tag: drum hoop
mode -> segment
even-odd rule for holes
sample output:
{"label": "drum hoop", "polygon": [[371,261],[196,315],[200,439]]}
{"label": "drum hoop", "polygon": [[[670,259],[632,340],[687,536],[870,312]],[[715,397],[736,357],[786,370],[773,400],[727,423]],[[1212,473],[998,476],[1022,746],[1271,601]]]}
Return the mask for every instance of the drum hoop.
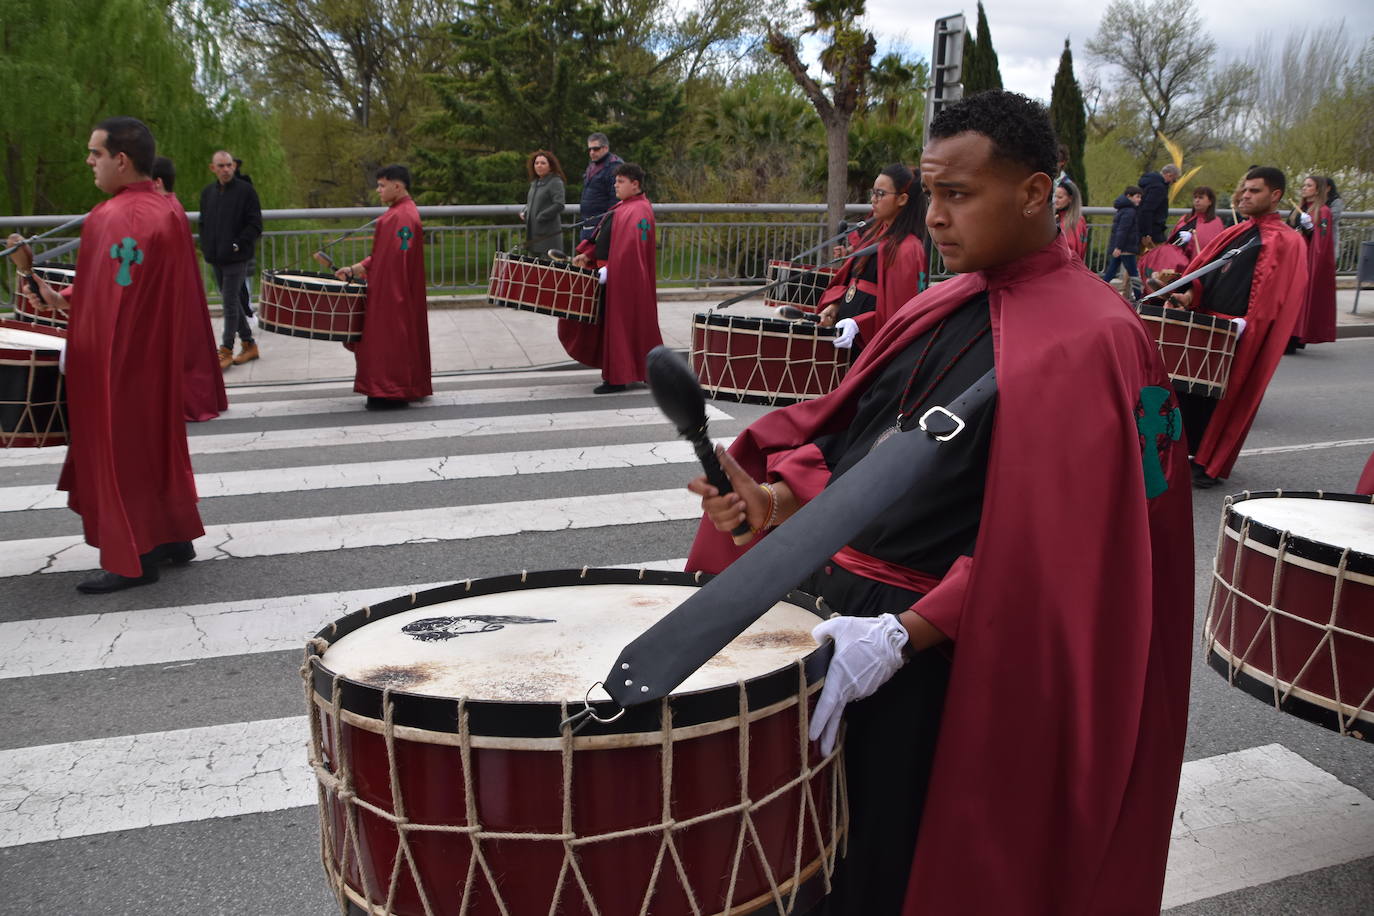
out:
{"label": "drum hoop", "polygon": [[[331,671],[321,657],[330,643],[377,620],[412,609],[465,598],[530,589],[601,584],[702,585],[712,577],[704,574],[649,570],[588,568],[530,572],[460,582],[395,598],[350,614],[322,629],[307,646],[306,662],[315,694],[330,700],[337,681],[342,709],[366,718],[383,719],[384,693],[392,699],[394,725],[447,734],[460,730],[460,703],[468,717],[470,734],[498,738],[557,738],[567,712],[582,705],[581,698],[567,698],[567,702],[527,702],[431,696],[367,685]],[[670,695],[673,729],[701,725],[739,716],[739,687],[742,682],[751,712],[797,696],[796,662],[744,681]],[[579,732],[582,737],[662,732],[662,706],[657,702],[631,708],[615,722],[591,722]],[[833,648],[829,642],[801,656],[808,688],[823,679]],[[824,619],[830,611],[817,598],[794,590],[783,599]],[[607,720],[620,708],[610,699],[592,703],[592,708]]]}
{"label": "drum hoop", "polygon": [[[263,272],[262,281],[264,286],[271,285],[286,289],[335,295],[366,296],[366,279],[340,281],[331,274],[313,271],[286,271],[271,270]],[[324,279],[335,281],[332,283],[320,283]]]}
{"label": "drum hoop", "polygon": [[771,334],[778,336],[798,336],[828,341],[837,335],[834,327],[824,327],[814,322],[804,321],[794,321],[766,316],[731,314],[720,312],[694,313],[693,325],[704,329],[719,328],[736,329],[761,332],[760,336]]}
{"label": "drum hoop", "polygon": [[[1206,662],[1212,669],[1226,678],[1231,685],[1259,700],[1274,706],[1276,690],[1280,692],[1278,710],[1344,735],[1369,742],[1374,742],[1374,710],[1358,709],[1345,703],[1339,705],[1343,708],[1338,711],[1334,700],[1293,685],[1286,681],[1241,662],[1238,656],[1220,646],[1210,631],[1206,636],[1208,647]],[[1362,722],[1371,727],[1363,731],[1350,727]]]}
{"label": "drum hoop", "polygon": [[559,261],[532,255],[525,255],[509,252],[498,252],[494,252],[494,262],[504,261],[538,266],[592,278],[597,276],[598,270],[591,268],[585,268],[572,264],[570,260]]}
{"label": "drum hoop", "polygon": [[1347,574],[1374,578],[1374,555],[1295,534],[1233,511],[1233,505],[1252,499],[1278,498],[1311,499],[1374,505],[1374,497],[1324,491],[1275,491],[1246,491],[1228,497],[1223,511],[1223,526],[1241,546],[1249,542],[1263,546],[1271,556],[1283,541],[1286,555],[1301,561],[1298,565],[1317,571],[1336,571],[1344,554]]}
{"label": "drum hoop", "polygon": [[[0,319],[0,329],[8,329],[47,336],[51,336],[60,340],[65,340],[67,335],[66,329],[58,327],[11,319]],[[11,359],[21,359],[26,354],[52,354],[51,359],[56,359],[62,347],[44,348],[33,348],[6,346],[0,343],[0,353],[9,354],[4,358]]]}
{"label": "drum hoop", "polygon": [[1186,309],[1181,309],[1149,304],[1136,304],[1136,310],[1140,316],[1189,324],[1207,329],[1225,332],[1231,337],[1235,336],[1234,323],[1230,319]]}

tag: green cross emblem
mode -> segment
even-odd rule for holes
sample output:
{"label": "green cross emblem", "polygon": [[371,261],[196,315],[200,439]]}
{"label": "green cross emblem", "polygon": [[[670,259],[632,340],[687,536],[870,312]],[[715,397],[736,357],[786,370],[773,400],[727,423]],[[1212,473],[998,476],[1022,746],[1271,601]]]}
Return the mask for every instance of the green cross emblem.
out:
{"label": "green cross emblem", "polygon": [[110,254],[111,259],[120,261],[120,268],[116,278],[116,283],[122,287],[128,287],[132,281],[130,269],[132,264],[141,264],[144,259],[144,252],[138,248],[136,240],[130,237],[126,237],[121,240],[121,244],[111,245]]}
{"label": "green cross emblem", "polygon": [[651,226],[646,218],[640,218],[642,219],[636,224],[640,231],[640,239],[643,243],[648,241],[648,233],[651,227]]}
{"label": "green cross emblem", "polygon": [[409,240],[413,237],[413,233],[408,225],[404,225],[397,231],[397,235],[401,240],[400,251],[407,251],[409,246]]}
{"label": "green cross emblem", "polygon": [[1173,392],[1157,386],[1142,387],[1136,411],[1136,426],[1141,436],[1142,462],[1147,498],[1154,498],[1169,489],[1164,470],[1163,458],[1169,453],[1172,442],[1179,441],[1182,431],[1182,419],[1180,410],[1176,405],[1170,407]]}

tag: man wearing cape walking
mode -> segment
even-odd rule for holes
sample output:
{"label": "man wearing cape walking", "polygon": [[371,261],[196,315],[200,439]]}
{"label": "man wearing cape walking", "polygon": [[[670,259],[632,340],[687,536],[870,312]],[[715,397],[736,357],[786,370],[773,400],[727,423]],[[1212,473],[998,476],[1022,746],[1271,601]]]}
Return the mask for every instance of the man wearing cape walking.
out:
{"label": "man wearing cape walking", "polygon": [[409,194],[411,175],[406,167],[394,164],[380,169],[376,175],[378,195],[388,209],[376,223],[371,254],[359,263],[340,268],[335,274],[341,279],[366,277],[368,297],[362,339],[344,346],[353,351],[356,359],[355,392],[366,395],[368,409],[403,408],[408,402],[428,397],[432,391],[423,232],[417,208]]}
{"label": "man wearing cape walking", "polygon": [[996,401],[971,412],[935,470],[816,571],[797,569],[797,580],[838,612],[813,634],[836,645],[811,727],[824,753],[836,744],[842,712],[850,820],[847,848],[820,912],[831,916],[1158,913],[1185,735],[1193,601],[1191,502],[1178,413],[1159,354],[1130,307],[1077,260],[1057,231],[1050,198],[1057,143],[1043,107],[1022,96],[997,90],[966,98],[937,115],[920,164],[930,235],[954,277],[921,294],[895,314],[831,395],[768,413],[719,454],[735,491],[723,497],[702,477],[689,484],[706,510],[687,568],[717,571],[743,554],[728,533],[745,522],[760,539],[896,430],[907,430],[995,366]]}
{"label": "man wearing cape walking", "polygon": [[573,263],[579,267],[596,267],[606,288],[600,320],[594,324],[560,318],[557,331],[560,341],[571,358],[602,371],[603,383],[593,390],[598,394],[615,393],[646,379],[646,355],[654,347],[662,344],[656,301],[656,239],[653,209],[642,188],[646,173],[637,164],[627,163],[617,167],[614,190],[619,202],[601,218],[592,239],[580,242]]}
{"label": "man wearing cape walking", "polygon": [[131,118],[113,118],[99,124],[90,137],[88,161],[98,186],[112,197],[93,208],[83,226],[66,352],[69,413],[74,432],[58,487],[69,492],[69,506],[81,516],[86,541],[99,549],[102,573],[77,585],[82,592],[106,592],[157,581],[162,562],[186,563],[195,556],[190,541],[203,534],[183,418],[189,324],[204,319],[193,311],[203,302],[201,281],[182,210],[156,190],[148,177],[155,154],[154,138],[143,123]]}

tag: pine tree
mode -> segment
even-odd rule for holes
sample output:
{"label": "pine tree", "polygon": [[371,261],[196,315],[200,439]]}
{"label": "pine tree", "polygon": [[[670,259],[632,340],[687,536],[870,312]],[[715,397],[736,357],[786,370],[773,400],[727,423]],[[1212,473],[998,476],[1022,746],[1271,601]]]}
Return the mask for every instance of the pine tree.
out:
{"label": "pine tree", "polygon": [[1073,60],[1069,42],[1066,38],[1052,89],[1050,113],[1057,136],[1068,149],[1068,158],[1065,169],[1078,187],[1085,205],[1088,200],[1088,184],[1084,154],[1086,139],[1086,117],[1084,99],[1073,71]]}
{"label": "pine tree", "polygon": [[[1003,88],[997,55],[993,47],[986,15],[982,3],[979,1],[976,34],[976,39],[966,34],[963,78],[964,94],[969,95],[986,90]],[[971,51],[973,56],[972,62],[969,57]]]}

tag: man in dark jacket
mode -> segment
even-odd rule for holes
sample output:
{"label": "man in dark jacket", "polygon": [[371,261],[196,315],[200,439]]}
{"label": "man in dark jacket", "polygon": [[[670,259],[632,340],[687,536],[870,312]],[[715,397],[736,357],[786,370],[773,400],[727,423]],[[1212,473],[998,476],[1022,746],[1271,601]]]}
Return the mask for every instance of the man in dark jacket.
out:
{"label": "man in dark jacket", "polygon": [[1126,268],[1132,298],[1139,299],[1143,290],[1137,267],[1137,255],[1140,245],[1140,236],[1138,228],[1138,208],[1142,199],[1142,189],[1136,186],[1128,186],[1114,203],[1116,210],[1109,241],[1110,259],[1102,277],[1109,283],[1114,281],[1122,268]]}
{"label": "man in dark jacket", "polygon": [[615,178],[617,169],[624,161],[609,150],[609,141],[605,133],[593,133],[588,137],[587,148],[590,162],[584,174],[580,202],[579,220],[583,223],[578,240],[588,241],[593,238],[601,215],[616,201],[615,190]]}
{"label": "man in dark jacket", "polygon": [[1157,244],[1162,244],[1165,240],[1168,205],[1168,186],[1178,179],[1180,173],[1177,166],[1169,163],[1159,171],[1143,174],[1137,183],[1142,193],[1142,199],[1137,209],[1137,221],[1141,245],[1145,251]]}
{"label": "man in dark jacket", "polygon": [[[199,233],[202,256],[211,266],[223,300],[224,328],[218,356],[221,370],[259,358],[248,316],[245,280],[256,242],[262,231],[262,220],[259,199],[252,184],[237,177],[235,160],[229,152],[220,150],[213,155],[210,167],[217,179],[201,191]],[[242,341],[238,355],[232,352],[236,335]]]}

